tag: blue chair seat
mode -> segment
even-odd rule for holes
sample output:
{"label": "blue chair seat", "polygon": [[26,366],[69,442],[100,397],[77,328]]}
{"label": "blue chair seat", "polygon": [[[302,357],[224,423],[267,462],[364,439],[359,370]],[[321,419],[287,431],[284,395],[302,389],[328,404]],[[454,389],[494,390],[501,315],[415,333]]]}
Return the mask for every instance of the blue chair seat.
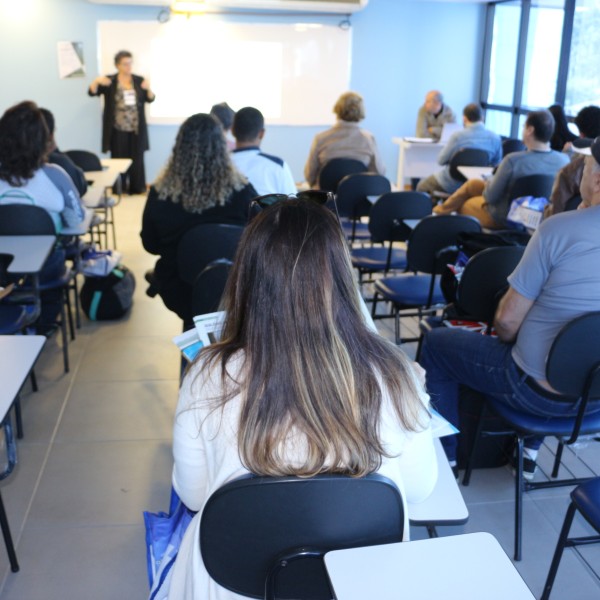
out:
{"label": "blue chair seat", "polygon": [[[569,437],[572,433],[573,429],[574,417],[543,417],[524,413],[498,401],[493,398],[488,398],[494,410],[500,416],[511,424],[517,431],[526,432],[527,434],[539,436],[564,436]],[[599,410],[586,416],[583,420],[580,435],[596,434],[600,429],[600,405]]]}
{"label": "blue chair seat", "polygon": [[[384,300],[391,301],[398,305],[409,306],[423,306],[427,304],[431,279],[431,275],[417,275],[407,274],[401,276],[384,278],[380,279],[375,282],[375,291],[382,296]],[[441,304],[445,302],[440,286],[440,277],[436,277],[432,300],[432,304]]]}
{"label": "blue chair seat", "polygon": [[4,304],[0,306],[0,334],[5,335],[11,335],[20,331],[35,322],[39,316],[39,308],[37,304],[27,305],[18,305]]}
{"label": "blue chair seat", "polygon": [[576,504],[578,509],[586,519],[596,530],[600,532],[600,478],[596,478],[582,484],[575,488],[571,494],[572,499]]}
{"label": "blue chair seat", "polygon": [[[371,238],[367,223],[357,222],[355,227],[354,236],[354,240],[367,240]],[[347,238],[352,238],[353,224],[351,220],[344,220],[341,222],[342,228],[344,233]]]}
{"label": "blue chair seat", "polygon": [[[389,248],[379,247],[371,248],[359,248],[352,251],[351,256],[353,267],[367,271],[372,271],[383,270],[386,268]],[[389,268],[396,270],[405,269],[407,264],[406,255],[406,251],[401,249],[392,249]]]}
{"label": "blue chair seat", "polygon": [[70,283],[73,273],[71,269],[67,267],[64,271],[63,274],[56,278],[45,282],[40,282],[39,287],[39,291],[44,291],[51,290],[66,286]]}

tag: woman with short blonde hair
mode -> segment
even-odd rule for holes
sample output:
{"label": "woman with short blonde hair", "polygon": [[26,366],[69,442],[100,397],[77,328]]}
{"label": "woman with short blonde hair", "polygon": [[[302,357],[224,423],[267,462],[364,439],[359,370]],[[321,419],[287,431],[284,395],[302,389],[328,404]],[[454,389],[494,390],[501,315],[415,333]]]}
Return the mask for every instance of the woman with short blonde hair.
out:
{"label": "woman with short blonde hair", "polygon": [[365,110],[362,96],[355,92],[349,90],[340,96],[332,109],[337,118],[336,124],[329,129],[316,135],[313,141],[304,171],[306,180],[311,188],[317,188],[319,183],[319,175],[326,163],[335,158],[343,158],[354,159],[364,163],[366,170],[384,175],[385,168],[377,148],[374,136],[366,130],[359,128],[358,123],[365,118]]}

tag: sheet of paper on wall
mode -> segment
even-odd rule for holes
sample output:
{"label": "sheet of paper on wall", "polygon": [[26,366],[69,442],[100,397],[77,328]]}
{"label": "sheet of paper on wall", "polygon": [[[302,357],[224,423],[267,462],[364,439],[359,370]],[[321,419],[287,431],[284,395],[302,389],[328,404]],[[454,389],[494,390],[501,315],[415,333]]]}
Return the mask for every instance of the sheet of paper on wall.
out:
{"label": "sheet of paper on wall", "polygon": [[59,79],[64,79],[76,77],[83,77],[85,74],[85,66],[83,58],[83,42],[64,42],[57,42],[57,51],[59,75]]}

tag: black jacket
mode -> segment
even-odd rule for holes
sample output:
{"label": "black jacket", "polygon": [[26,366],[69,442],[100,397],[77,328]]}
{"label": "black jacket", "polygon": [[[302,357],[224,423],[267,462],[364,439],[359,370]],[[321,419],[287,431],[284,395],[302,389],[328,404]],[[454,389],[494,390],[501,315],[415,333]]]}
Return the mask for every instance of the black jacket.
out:
{"label": "black jacket", "polygon": [[[88,95],[95,96],[104,95],[104,101],[102,143],[102,152],[110,152],[112,130],[113,130],[115,114],[115,100],[117,88],[117,74],[107,76],[112,80],[111,86],[98,86],[96,93],[93,93],[88,87]],[[138,149],[142,152],[149,149],[148,134],[144,107],[144,103],[149,103],[154,101],[154,96],[150,101],[146,90],[142,89],[141,85],[143,77],[136,75],[132,75],[133,85],[136,93],[139,124],[138,129],[138,142],[140,146]]]}

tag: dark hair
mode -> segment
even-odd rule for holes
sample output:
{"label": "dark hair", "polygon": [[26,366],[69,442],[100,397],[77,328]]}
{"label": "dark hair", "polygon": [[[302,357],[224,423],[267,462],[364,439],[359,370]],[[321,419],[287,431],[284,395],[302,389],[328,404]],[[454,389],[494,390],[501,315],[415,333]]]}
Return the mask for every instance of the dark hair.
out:
{"label": "dark hair", "polygon": [[49,135],[52,136],[55,130],[55,120],[53,115],[51,111],[45,108],[39,108],[40,111],[43,117],[47,127]]}
{"label": "dark hair", "polygon": [[[386,453],[379,434],[380,417],[385,395],[404,430],[419,430],[424,411],[408,361],[397,347],[368,329],[363,318],[346,242],[336,217],[324,207],[308,200],[289,200],[277,203],[261,212],[247,227],[240,241],[224,294],[225,320],[222,341],[207,348],[198,356],[203,369],[221,375],[222,393],[207,400],[214,409],[224,405],[239,393],[241,398],[238,434],[239,453],[244,465],[253,473],[271,475],[294,474],[309,477],[320,472],[342,472],[360,476],[377,469]],[[306,438],[307,457],[304,463],[288,464],[280,455],[281,446],[291,435]],[[227,362],[242,350],[244,364],[234,382],[227,372]]]}
{"label": "dark hair", "polygon": [[548,109],[554,118],[555,124],[554,131],[550,139],[551,148],[560,152],[564,147],[567,142],[572,142],[577,136],[569,130],[567,119],[563,107],[558,104],[554,104]]}
{"label": "dark hair", "polygon": [[115,66],[118,66],[122,59],[127,58],[131,58],[133,57],[132,53],[126,50],[122,50],[118,52],[117,52],[114,58],[114,62]]}
{"label": "dark hair", "polygon": [[534,130],[534,136],[537,141],[545,143],[550,141],[554,132],[555,122],[553,115],[547,110],[540,110],[528,113],[526,120],[526,126],[531,126]]}
{"label": "dark hair", "polygon": [[575,123],[583,137],[590,138],[595,138],[600,136],[600,107],[591,105],[585,107],[580,110],[574,120]]}
{"label": "dark hair", "polygon": [[481,106],[477,103],[470,103],[464,107],[463,112],[464,117],[471,123],[479,122],[483,120],[483,112]]}
{"label": "dark hair", "polygon": [[236,112],[233,121],[232,132],[237,141],[242,142],[248,142],[254,140],[264,128],[264,118],[262,114],[258,109],[251,107],[244,107]]}
{"label": "dark hair", "polygon": [[231,129],[233,123],[234,117],[236,113],[226,102],[221,102],[223,103],[215,104],[211,109],[210,114],[217,118],[217,119],[221,124],[224,130],[227,131]]}
{"label": "dark hair", "polygon": [[23,185],[25,181],[32,178],[34,173],[44,164],[49,147],[49,135],[47,126],[41,112],[35,103],[30,101],[24,101],[6,110],[0,119],[0,178],[15,187]]}

